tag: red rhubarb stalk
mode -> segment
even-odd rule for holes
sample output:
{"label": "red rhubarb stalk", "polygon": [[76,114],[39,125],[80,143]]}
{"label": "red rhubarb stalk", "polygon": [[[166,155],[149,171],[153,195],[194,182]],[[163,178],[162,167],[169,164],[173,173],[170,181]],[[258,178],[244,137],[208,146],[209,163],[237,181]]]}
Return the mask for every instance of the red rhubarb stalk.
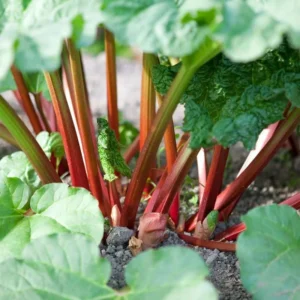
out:
{"label": "red rhubarb stalk", "polygon": [[[169,173],[171,172],[172,168],[177,156],[177,150],[173,119],[172,121],[172,118],[171,120],[167,127],[166,131],[164,135],[164,140],[166,155],[167,165],[167,169]],[[175,196],[171,206],[170,209],[169,214],[175,225],[176,226],[177,226],[179,219],[180,194],[179,191]],[[163,101],[163,99],[160,94],[156,93],[157,97],[159,106],[161,106]]]}
{"label": "red rhubarb stalk", "polygon": [[210,249],[217,249],[221,251],[223,251],[234,252],[236,249],[236,245],[233,243],[229,243],[221,242],[206,240],[202,240],[198,238],[184,234],[178,234],[181,239],[182,239],[189,244],[193,245],[194,246],[202,247]]}
{"label": "red rhubarb stalk", "polygon": [[45,73],[46,80],[51,96],[53,105],[57,119],[58,123],[58,127],[61,134],[68,163],[71,178],[73,186],[79,187],[83,187],[89,190],[89,186],[86,174],[82,156],[74,125],[63,89],[61,80],[58,71],[50,73]]}
{"label": "red rhubarb stalk", "polygon": [[201,57],[197,57],[196,61],[194,56],[185,58],[185,62],[181,67],[170,88],[162,105],[156,115],[150,131],[140,155],[130,183],[128,189],[122,214],[121,223],[123,226],[127,226],[133,228],[140,200],[142,196],[143,190],[149,174],[153,162],[156,156],[156,153],[164,133],[179,102],[190,81],[197,69],[219,53],[220,49],[220,45],[207,40],[199,50]]}
{"label": "red rhubarb stalk", "polygon": [[99,156],[95,147],[96,142],[94,141],[95,137],[92,132],[88,116],[89,116],[89,108],[85,92],[83,74],[81,64],[80,54],[71,40],[67,40],[67,45],[69,53],[71,74],[72,76],[72,82],[74,89],[75,104],[74,107],[75,114],[78,119],[78,125],[86,166],[88,180],[91,192],[99,202],[100,209],[105,216],[110,216],[111,207],[109,201],[103,195],[100,176],[100,167],[98,159],[94,159]]}
{"label": "red rhubarb stalk", "polygon": [[224,148],[217,144],[214,148],[214,152],[211,165],[209,171],[207,180],[204,192],[203,197],[199,203],[198,221],[203,222],[206,217],[208,213],[214,209],[215,202],[218,195],[222,187],[224,170],[225,170],[227,160],[229,151],[229,148]]}
{"label": "red rhubarb stalk", "polygon": [[109,31],[105,29],[105,43],[106,65],[106,76],[107,98],[107,104],[108,120],[110,127],[115,133],[116,138],[119,140],[119,118],[118,113],[117,90],[117,80],[116,63],[115,42],[114,35]]}
{"label": "red rhubarb stalk", "polygon": [[[274,134],[278,126],[279,122],[270,125],[265,129],[261,132],[257,141],[254,149],[250,151],[250,152],[242,167],[237,175],[237,177],[245,170],[246,170],[249,165],[255,158],[271,138]],[[226,220],[232,212],[239,201],[242,195],[242,194],[237,197],[236,198],[233,203],[228,206],[227,208],[222,211],[221,218]]]}
{"label": "red rhubarb stalk", "polygon": [[[239,223],[241,224],[234,225],[231,227],[225,230],[219,234],[215,236],[214,240],[218,241],[229,240],[227,241],[235,240],[241,232],[243,232],[246,228],[245,224],[243,223]],[[300,193],[296,193],[295,195],[287,199],[279,204],[280,205],[287,205],[292,207],[297,210],[299,210],[300,208]]]}
{"label": "red rhubarb stalk", "polygon": [[36,111],[35,110],[30,98],[29,93],[27,88],[23,77],[20,71],[14,66],[13,67],[12,65],[11,70],[18,89],[18,91],[22,100],[21,103],[29,119],[35,134],[37,134],[43,130],[43,129]]}
{"label": "red rhubarb stalk", "polygon": [[234,180],[231,184],[227,186],[225,190],[218,196],[216,204],[214,209],[221,211],[235,200],[235,198],[245,191],[254,179],[260,172],[268,163],[276,152],[288,138],[298,125],[300,121],[300,108],[294,108],[284,121],[280,125],[276,132],[266,145],[249,165],[245,171],[241,173],[239,177]]}
{"label": "red rhubarb stalk", "polygon": [[44,126],[45,130],[49,132],[51,132],[51,130],[50,126],[43,109],[41,99],[41,93],[36,93],[38,94],[34,94],[34,98],[37,109]]}
{"label": "red rhubarb stalk", "polygon": [[156,206],[157,208],[155,210],[161,213],[166,214],[169,210],[173,200],[176,194],[179,190],[183,182],[186,175],[190,169],[193,163],[196,159],[198,153],[200,149],[193,149],[189,148],[188,144],[182,149],[177,158],[168,176],[165,181],[163,186],[157,198]]}

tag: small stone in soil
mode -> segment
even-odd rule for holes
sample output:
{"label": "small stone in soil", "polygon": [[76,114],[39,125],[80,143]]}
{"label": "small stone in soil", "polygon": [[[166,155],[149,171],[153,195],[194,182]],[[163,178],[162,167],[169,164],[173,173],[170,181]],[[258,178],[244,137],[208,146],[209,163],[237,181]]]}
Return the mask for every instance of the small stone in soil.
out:
{"label": "small stone in soil", "polygon": [[113,227],[108,236],[106,241],[108,245],[120,246],[127,243],[131,237],[134,233],[133,230],[131,230],[125,227]]}

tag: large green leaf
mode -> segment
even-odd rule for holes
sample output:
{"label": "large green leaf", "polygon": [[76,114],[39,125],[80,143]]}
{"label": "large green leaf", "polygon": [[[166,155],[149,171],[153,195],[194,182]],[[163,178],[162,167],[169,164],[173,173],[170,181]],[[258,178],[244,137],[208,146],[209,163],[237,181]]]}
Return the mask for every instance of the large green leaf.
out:
{"label": "large green leaf", "polygon": [[209,31],[208,27],[211,26],[210,22],[204,23],[200,26],[194,21],[186,23],[181,23],[180,11],[178,6],[174,0],[103,0],[102,10],[105,25],[115,34],[117,39],[124,43],[136,46],[147,52],[161,53],[165,55],[182,57],[196,51]]}
{"label": "large green leaf", "polygon": [[270,205],[270,206],[255,208],[242,218],[245,223],[247,228],[245,232],[239,237],[237,245],[237,255],[240,262],[242,282],[255,299],[269,300],[290,299],[299,299],[300,292],[300,218],[296,211],[291,207],[285,206]]}
{"label": "large green leaf", "polygon": [[1,17],[0,28],[0,49],[1,53],[0,66],[0,81],[5,76],[13,61],[22,72],[33,72],[45,70],[54,70],[59,67],[63,41],[67,38],[72,38],[78,48],[90,45],[94,40],[96,33],[96,28],[102,20],[100,9],[101,0],[33,0],[29,1],[15,0],[1,0],[0,5],[0,13]]}
{"label": "large green leaf", "polygon": [[143,253],[132,260],[126,268],[125,273],[125,279],[131,289],[126,299],[143,299],[147,300],[156,299],[168,299],[172,300],[191,299],[208,299],[212,300],[217,299],[217,294],[211,283],[205,280],[208,275],[208,271],[206,266],[202,259],[200,259],[198,254],[192,250],[180,247],[165,247],[158,250],[150,250]]}
{"label": "large green leaf", "polygon": [[291,45],[300,48],[300,29],[299,19],[300,5],[297,0],[285,1],[269,0],[187,0],[183,1],[167,0],[103,0],[104,24],[123,42],[138,47],[145,52],[161,53],[165,55],[184,57],[197,51],[206,37],[222,43],[225,54],[234,61],[245,62],[257,59],[264,54],[267,50],[277,48],[281,42],[285,33],[289,37]]}
{"label": "large green leaf", "polygon": [[[93,238],[97,246],[102,239],[103,231],[103,218],[98,207],[98,203],[86,189],[70,188],[65,184],[51,184],[45,185],[39,189],[30,197],[29,187],[19,179],[15,178],[1,178],[0,193],[0,261],[7,257],[19,255],[25,246],[32,240],[45,235],[60,232],[73,232],[85,234]],[[26,210],[30,207],[32,212],[26,214]]]}
{"label": "large green leaf", "polygon": [[84,236],[76,234],[57,234],[34,240],[25,248],[20,258],[7,260],[0,264],[0,299],[49,299],[53,300],[70,299],[129,299],[167,299],[173,300],[186,299],[194,300],[206,299],[213,300],[217,299],[217,294],[212,284],[204,279],[208,274],[205,264],[201,259],[198,254],[187,248],[176,248],[168,247],[161,249],[148,251],[133,259],[126,268],[125,276],[129,287],[119,292],[106,286],[110,273],[110,267],[108,261],[100,257],[98,248],[91,240]]}
{"label": "large green leaf", "polygon": [[[243,64],[232,63],[222,55],[216,57],[197,71],[191,81],[182,98],[182,102],[185,106],[185,114],[183,130],[191,133],[191,147],[196,148],[210,146],[216,140],[221,144],[226,147],[241,140],[249,150],[254,146],[258,136],[265,127],[283,118],[283,113],[289,99],[296,106],[300,105],[299,97],[300,91],[299,54],[297,50],[292,50],[284,44],[280,48],[269,52],[259,60],[251,63]],[[158,65],[153,68],[153,82],[157,91],[162,94],[166,94],[172,82],[178,71],[180,65],[169,67]]]}

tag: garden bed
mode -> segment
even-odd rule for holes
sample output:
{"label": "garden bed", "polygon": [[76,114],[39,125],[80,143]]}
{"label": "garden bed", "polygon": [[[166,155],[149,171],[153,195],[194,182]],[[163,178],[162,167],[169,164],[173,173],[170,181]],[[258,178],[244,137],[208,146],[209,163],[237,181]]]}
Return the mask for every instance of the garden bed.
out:
{"label": "garden bed", "polygon": [[[228,222],[219,224],[214,233],[220,232],[227,227],[239,222],[241,216],[251,209],[257,206],[280,202],[292,195],[300,184],[299,158],[293,159],[286,149],[282,149],[245,193]],[[216,249],[215,250],[196,247],[191,247],[196,251],[202,256],[210,270],[210,279],[219,291],[220,299],[226,300],[251,299],[251,297],[245,290],[240,280],[239,263],[234,252],[223,252]],[[100,246],[100,250],[102,255],[110,260],[112,267],[112,274],[109,283],[110,286],[117,289],[123,288],[125,284],[124,277],[124,269],[129,261],[133,257],[128,247],[128,232],[124,233],[121,230],[119,238],[114,232],[114,237],[109,244]],[[247,152],[239,145],[232,147],[229,163],[227,170],[226,181],[232,180],[244,160]],[[168,230],[166,234],[166,238],[159,247],[170,246],[177,246],[190,247],[173,232]],[[192,176],[196,174],[196,170],[193,168],[190,173]],[[197,186],[191,192],[197,191]]]}

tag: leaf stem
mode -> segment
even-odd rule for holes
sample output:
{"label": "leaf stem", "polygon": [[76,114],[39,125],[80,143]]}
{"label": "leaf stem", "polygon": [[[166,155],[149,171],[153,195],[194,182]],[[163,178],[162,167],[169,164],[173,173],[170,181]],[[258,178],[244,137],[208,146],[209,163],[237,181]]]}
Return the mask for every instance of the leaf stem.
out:
{"label": "leaf stem", "polygon": [[236,197],[237,197],[247,189],[249,185],[259,173],[267,164],[271,159],[278,149],[288,138],[299,123],[300,121],[300,108],[294,108],[284,121],[280,125],[276,132],[266,145],[249,165],[245,171],[243,172],[229,185],[226,188],[217,198],[216,204],[214,209],[221,211],[234,201]]}
{"label": "leaf stem", "polygon": [[203,197],[199,203],[198,221],[203,222],[209,212],[213,210],[217,196],[221,190],[223,182],[223,177],[229,152],[229,148],[224,148],[217,144],[214,148],[214,152],[211,165],[210,167],[206,184],[204,191]]}
{"label": "leaf stem", "polygon": [[51,96],[53,105],[57,119],[58,123],[58,127],[62,137],[65,151],[70,173],[73,186],[78,187],[83,187],[89,189],[88,181],[86,175],[84,164],[80,148],[75,129],[62,85],[61,79],[58,71],[49,73],[45,72],[45,76],[46,80]]}
{"label": "leaf stem", "polygon": [[18,91],[22,100],[21,102],[26,113],[29,119],[35,133],[36,134],[37,134],[43,130],[42,126],[38,117],[37,112],[36,112],[29,96],[29,93],[27,88],[23,77],[20,71],[14,66],[13,67],[12,65],[11,70],[18,89]]}
{"label": "leaf stem", "polygon": [[106,76],[107,98],[107,104],[108,120],[110,127],[115,133],[117,140],[119,140],[119,118],[118,113],[117,90],[117,80],[116,63],[115,42],[114,35],[109,31],[105,28],[105,43],[106,65]]}
{"label": "leaf stem", "polygon": [[202,56],[197,58],[197,63],[193,62],[193,60],[185,59],[185,63],[181,67],[170,88],[165,100],[156,115],[152,127],[141,152],[131,181],[129,185],[122,214],[121,223],[124,226],[128,225],[129,227],[133,228],[138,207],[147,178],[161,140],[168,124],[182,96],[194,74],[200,66],[204,64],[213,57],[220,51],[220,46],[212,42],[203,46]]}
{"label": "leaf stem", "polygon": [[0,124],[0,138],[1,138],[10,144],[18,148],[19,148],[19,146],[15,139],[12,136],[4,125]]}
{"label": "leaf stem", "polygon": [[45,154],[39,145],[26,126],[15,112],[9,105],[1,95],[0,98],[0,119],[3,124],[7,129],[15,140],[18,141],[18,145],[21,149],[26,155],[29,160],[38,174],[41,180],[44,184],[56,182],[61,182],[61,181],[58,175]]}
{"label": "leaf stem", "polygon": [[34,98],[36,106],[44,126],[46,131],[51,132],[51,129],[48,121],[45,115],[44,111],[42,107],[41,100],[41,93],[36,93],[38,94],[34,94]]}
{"label": "leaf stem", "polygon": [[74,89],[75,107],[74,105],[75,114],[78,119],[78,125],[83,149],[87,172],[87,175],[91,191],[95,198],[98,199],[100,208],[102,212],[105,216],[109,216],[111,209],[109,201],[103,195],[100,178],[101,175],[99,171],[100,167],[99,165],[98,154],[94,146],[95,144],[95,137],[92,133],[89,121],[89,107],[87,102],[81,65],[80,53],[75,47],[71,39],[66,41],[69,53],[70,64],[72,79]]}

